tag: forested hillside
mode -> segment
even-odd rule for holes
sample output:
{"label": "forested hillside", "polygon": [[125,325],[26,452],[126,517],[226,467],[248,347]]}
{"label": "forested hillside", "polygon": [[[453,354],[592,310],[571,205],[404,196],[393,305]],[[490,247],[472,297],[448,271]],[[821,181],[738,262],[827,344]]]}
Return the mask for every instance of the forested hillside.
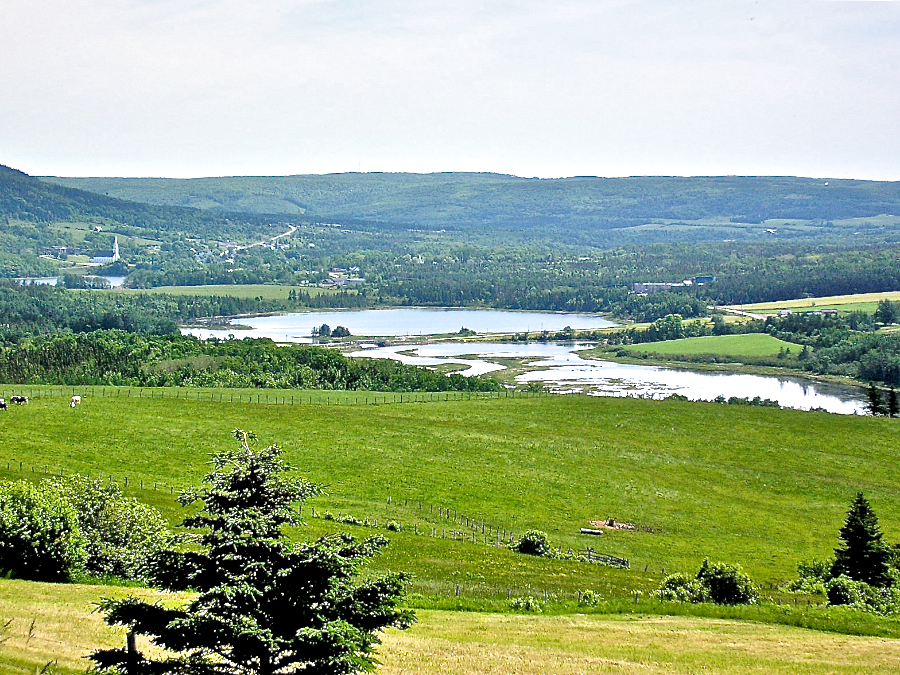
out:
{"label": "forested hillside", "polygon": [[562,240],[577,240],[578,234],[654,224],[694,224],[688,233],[698,237],[697,221],[715,219],[721,232],[742,233],[751,225],[774,219],[825,221],[873,217],[883,214],[900,215],[900,183],[784,177],[665,177],[528,179],[508,175],[459,173],[417,174],[348,173],[343,174],[272,177],[230,177],[193,179],[45,178],[51,182],[136,201],[213,210],[310,215],[397,223],[430,228],[492,228],[539,233]]}

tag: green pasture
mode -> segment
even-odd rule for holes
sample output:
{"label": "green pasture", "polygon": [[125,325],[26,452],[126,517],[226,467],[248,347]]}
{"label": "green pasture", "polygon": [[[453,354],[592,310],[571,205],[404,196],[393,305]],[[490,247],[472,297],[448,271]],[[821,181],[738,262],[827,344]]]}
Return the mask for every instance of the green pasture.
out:
{"label": "green pasture", "polygon": [[735,305],[728,308],[757,313],[775,313],[781,309],[787,309],[805,311],[811,311],[827,309],[833,309],[843,312],[862,311],[873,314],[880,300],[900,301],[900,291],[871,293],[798,299],[774,302],[739,305]]}
{"label": "green pasture", "polygon": [[117,292],[132,293],[151,293],[175,295],[208,296],[225,296],[241,298],[261,298],[265,300],[287,300],[291,290],[306,293],[312,296],[332,294],[338,293],[335,289],[306,286],[263,284],[224,284],[222,285],[173,286],[162,286],[149,289],[116,289]]}
{"label": "green pasture", "polygon": [[667,355],[697,355],[704,354],[739,357],[757,357],[776,356],[783,350],[789,349],[796,353],[801,349],[798,345],[780,340],[767,334],[753,333],[749,334],[714,336],[706,336],[629,345],[623,347],[626,351],[634,353],[651,353]]}
{"label": "green pasture", "polygon": [[[265,443],[278,442],[305,476],[328,487],[328,494],[303,506],[311,536],[337,526],[321,517],[326,512],[403,524],[376,565],[414,573],[414,593],[456,602],[456,585],[467,602],[487,604],[514,592],[556,593],[569,598],[579,589],[594,588],[607,597],[623,597],[655,587],[666,572],[694,572],[704,557],[740,564],[765,588],[793,577],[798,560],[829,556],[848,506],[857,490],[865,492],[879,516],[888,541],[900,540],[900,482],[896,470],[896,420],[684,402],[587,397],[482,398],[442,401],[425,398],[393,402],[356,401],[356,392],[345,393],[341,406],[324,391],[303,403],[249,398],[196,399],[193,391],[184,398],[145,398],[82,389],[83,405],[71,409],[60,388],[51,397],[29,388],[33,401],[0,414],[0,476],[12,478],[78,472],[128,483],[127,492],[158,506],[173,522],[181,515],[173,495],[205,474],[208,454],[229,444],[234,427],[254,430]],[[532,527],[546,531],[556,546],[629,558],[629,571],[583,563],[533,559],[495,546],[497,536],[517,535]],[[637,525],[639,529],[609,531],[598,537],[578,533],[592,521],[610,518]],[[361,536],[375,528],[343,526]]]}

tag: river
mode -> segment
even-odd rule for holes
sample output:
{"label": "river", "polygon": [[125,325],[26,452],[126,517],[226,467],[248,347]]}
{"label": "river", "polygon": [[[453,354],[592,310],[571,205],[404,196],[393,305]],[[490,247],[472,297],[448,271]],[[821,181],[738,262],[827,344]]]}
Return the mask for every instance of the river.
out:
{"label": "river", "polygon": [[413,365],[459,364],[463,373],[469,375],[501,371],[507,367],[495,360],[512,358],[527,360],[529,370],[515,377],[518,383],[539,382],[559,393],[582,391],[597,396],[635,396],[657,398],[678,394],[693,400],[712,400],[719,396],[770,399],[778,402],[781,406],[800,409],[821,408],[833,413],[846,414],[861,414],[865,411],[864,392],[858,388],[814,382],[801,377],[782,377],[703,371],[636,364],[626,364],[580,357],[578,352],[594,345],[565,343],[485,343],[470,342],[372,348],[353,352],[349,356],[375,358],[391,358]]}
{"label": "river", "polygon": [[[727,373],[620,363],[583,358],[578,352],[593,345],[548,342],[506,343],[453,341],[421,345],[412,344],[378,347],[373,343],[348,355],[369,358],[390,358],[409,364],[429,366],[456,364],[467,375],[487,374],[507,368],[497,359],[514,359],[528,364],[527,371],[515,376],[519,383],[539,382],[556,392],[584,391],[592,395],[662,397],[677,393],[693,399],[712,400],[719,396],[771,399],[783,406],[802,409],[821,408],[835,413],[852,414],[864,412],[864,392],[858,388],[823,384],[798,377],[781,377]],[[545,330],[555,332],[568,326],[577,330],[599,329],[616,325],[600,316],[589,314],[422,308],[304,312],[238,319],[237,323],[251,327],[224,326],[220,329],[185,328],[182,332],[202,338],[267,337],[279,342],[312,342],[312,330],[324,324],[347,327],[353,335],[396,340],[417,340],[428,335],[454,333],[465,327],[480,333],[507,334]]]}

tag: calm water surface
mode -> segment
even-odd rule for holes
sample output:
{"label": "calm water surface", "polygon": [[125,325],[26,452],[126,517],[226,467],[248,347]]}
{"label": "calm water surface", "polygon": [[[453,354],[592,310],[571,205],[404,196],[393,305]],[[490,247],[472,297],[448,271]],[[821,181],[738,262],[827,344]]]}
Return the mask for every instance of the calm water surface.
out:
{"label": "calm water surface", "polygon": [[568,326],[577,330],[604,328],[617,325],[598,315],[590,314],[427,308],[400,308],[392,309],[287,313],[272,316],[241,318],[234,323],[250,326],[252,330],[241,330],[225,326],[221,329],[182,329],[184,333],[203,338],[215,337],[226,338],[232,333],[236,338],[253,337],[268,337],[278,342],[310,342],[313,329],[325,324],[333,328],[339,325],[347,328],[352,335],[379,337],[419,336],[457,332],[464,327],[479,333],[505,333],[548,330],[558,331]]}
{"label": "calm water surface", "polygon": [[594,395],[617,396],[637,396],[661,398],[677,393],[694,400],[711,400],[719,396],[771,399],[786,407],[802,409],[822,408],[834,413],[855,414],[864,412],[864,392],[858,388],[824,384],[803,379],[741,374],[728,374],[633,364],[626,364],[582,358],[577,351],[593,346],[557,343],[501,344],[477,343],[449,343],[445,344],[375,348],[355,352],[349,355],[374,358],[391,358],[413,365],[461,364],[461,371],[470,376],[505,369],[503,365],[491,361],[492,358],[526,358],[535,370],[516,376],[518,382],[542,382],[555,391],[585,391]]}

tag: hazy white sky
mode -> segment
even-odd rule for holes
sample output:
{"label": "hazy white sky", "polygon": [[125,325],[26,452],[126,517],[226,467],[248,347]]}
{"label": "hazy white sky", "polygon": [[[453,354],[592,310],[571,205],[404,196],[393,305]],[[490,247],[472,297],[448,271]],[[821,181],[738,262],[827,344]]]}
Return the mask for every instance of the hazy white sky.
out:
{"label": "hazy white sky", "polygon": [[850,0],[259,0],[3,0],[0,4],[0,162],[37,175],[152,176],[268,175],[352,171],[489,171],[547,177],[578,175],[792,175],[900,180],[900,2]]}

